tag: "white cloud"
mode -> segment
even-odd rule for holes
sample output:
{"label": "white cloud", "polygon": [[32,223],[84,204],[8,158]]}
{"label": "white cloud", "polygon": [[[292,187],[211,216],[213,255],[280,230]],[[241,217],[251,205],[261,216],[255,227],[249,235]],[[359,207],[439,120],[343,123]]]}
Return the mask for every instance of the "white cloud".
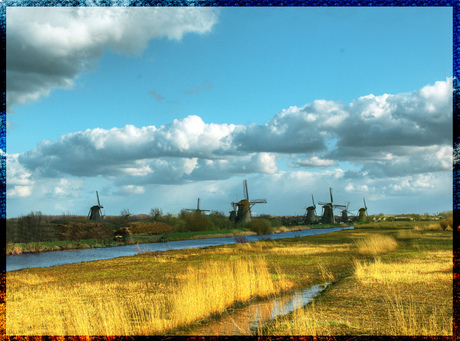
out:
{"label": "white cloud", "polygon": [[298,166],[310,168],[308,167],[318,167],[323,168],[332,166],[336,166],[338,165],[336,161],[328,159],[321,159],[316,156],[314,156],[306,160],[298,159],[293,163],[292,164],[293,167]]}
{"label": "white cloud", "polygon": [[125,185],[127,186],[122,186],[120,192],[121,195],[137,194],[141,194],[145,192],[145,188],[143,186]]}
{"label": "white cloud", "polygon": [[[154,126],[138,127],[128,125],[122,128],[103,129],[97,128],[65,135],[56,141],[41,141],[34,150],[16,156],[16,160],[31,177],[61,177],[65,175],[80,176],[101,176],[129,178],[141,184],[149,183],[179,183],[196,180],[223,179],[237,175],[254,173],[273,174],[278,171],[277,160],[284,154],[295,159],[288,166],[323,168],[339,165],[340,161],[350,161],[358,167],[342,172],[345,178],[375,177],[380,178],[449,171],[452,163],[451,128],[452,108],[447,105],[453,101],[449,92],[451,79],[409,94],[401,95],[368,96],[357,100],[347,106],[329,101],[317,101],[301,108],[292,107],[277,114],[264,125],[241,125],[205,123],[199,116],[189,116],[158,128]],[[420,108],[428,108],[427,98],[435,98],[432,103],[436,110],[422,112]],[[370,115],[361,116],[363,112],[377,112],[374,116]],[[342,122],[337,127],[329,121],[332,116],[334,122]],[[317,121],[311,121],[311,115],[318,117]]]}
{"label": "white cloud", "polygon": [[[152,126],[138,127],[130,125],[120,128],[104,129],[100,128],[66,134],[56,141],[42,141],[32,151],[8,156],[8,194],[10,198],[28,198],[36,202],[45,197],[59,196],[69,198],[71,193],[81,193],[83,183],[89,179],[103,179],[109,183],[107,191],[115,196],[147,196],[153,186],[166,186],[171,193],[171,205],[173,205],[173,188],[194,188],[193,196],[213,198],[213,202],[234,201],[233,195],[229,200],[219,197],[231,191],[235,178],[251,178],[250,187],[264,189],[259,197],[276,197],[275,203],[283,197],[292,197],[305,201],[308,193],[323,193],[319,201],[326,198],[329,186],[336,188],[334,198],[341,202],[354,201],[360,203],[364,195],[369,203],[388,198],[409,196],[428,212],[432,210],[419,196],[431,193],[441,202],[448,200],[452,179],[452,116],[451,79],[411,93],[361,98],[348,105],[325,101],[318,101],[302,107],[292,107],[281,112],[263,125],[240,125],[207,123],[197,116],[189,116],[159,127]],[[287,165],[313,168],[285,171]],[[336,118],[331,121],[327,120],[328,115]],[[211,191],[203,184],[210,184]]]}
{"label": "white cloud", "polygon": [[179,40],[186,34],[191,33],[202,34],[210,31],[218,19],[218,10],[214,8],[172,7],[59,7],[9,7],[6,15],[7,33],[7,97],[8,111],[12,111],[12,106],[48,96],[53,88],[70,88],[74,86],[74,79],[87,69],[93,67],[93,63],[103,55],[105,49],[109,48],[117,53],[132,55],[140,54],[146,47],[149,40],[163,37]]}

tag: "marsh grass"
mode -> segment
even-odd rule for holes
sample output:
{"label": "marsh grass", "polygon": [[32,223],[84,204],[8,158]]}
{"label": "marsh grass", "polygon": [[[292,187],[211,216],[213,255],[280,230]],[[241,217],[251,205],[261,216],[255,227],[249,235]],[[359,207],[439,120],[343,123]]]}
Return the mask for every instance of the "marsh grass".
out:
{"label": "marsh grass", "polygon": [[[136,256],[46,268],[26,269],[7,273],[8,288],[7,295],[7,330],[10,335],[80,334],[89,335],[132,335],[169,334],[193,321],[207,321],[230,304],[242,304],[264,294],[269,296],[281,291],[303,288],[326,281],[332,284],[311,304],[258,329],[259,334],[280,335],[452,335],[452,233],[445,231],[416,231],[413,227],[421,222],[397,222],[367,227],[302,238],[267,240],[208,248],[168,251],[157,258],[147,250]],[[358,243],[369,244],[375,237],[378,243],[363,253],[359,251]],[[398,247],[387,249],[385,240],[396,242]]]}
{"label": "marsh grass", "polygon": [[259,257],[251,260],[240,259],[224,262],[213,261],[201,267],[188,266],[185,272],[168,280],[164,283],[156,283],[129,281],[119,282],[62,283],[56,277],[36,274],[24,276],[19,272],[7,275],[7,335],[138,335],[161,334],[173,329],[221,312],[231,305],[257,297],[269,296],[293,286],[287,278],[272,279],[264,259]]}
{"label": "marsh grass", "polygon": [[432,230],[415,231],[413,227],[420,222],[398,222],[399,227],[404,224],[404,228],[396,228],[390,224],[388,229],[358,229],[350,233],[350,239],[354,240],[356,248],[350,250],[348,254],[350,266],[353,270],[350,277],[334,272],[335,282],[311,304],[290,314],[265,325],[260,332],[265,335],[323,335],[335,336],[344,335],[451,336],[453,332],[453,298],[452,235],[448,231]]}
{"label": "marsh grass", "polygon": [[374,234],[370,236],[360,240],[356,241],[356,246],[359,254],[363,254],[376,255],[389,252],[394,250],[398,247],[398,243],[392,236],[379,234]]}

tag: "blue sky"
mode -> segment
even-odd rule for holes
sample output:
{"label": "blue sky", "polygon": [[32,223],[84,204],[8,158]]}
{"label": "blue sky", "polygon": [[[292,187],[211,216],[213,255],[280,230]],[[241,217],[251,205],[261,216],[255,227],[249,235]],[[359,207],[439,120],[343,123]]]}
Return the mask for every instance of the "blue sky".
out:
{"label": "blue sky", "polygon": [[46,214],[86,214],[98,190],[107,215],[117,215],[127,207],[133,214],[149,212],[154,206],[172,214],[194,206],[199,196],[203,208],[229,213],[231,202],[243,197],[242,180],[248,179],[250,198],[267,198],[268,204],[254,206],[254,212],[278,215],[303,214],[313,192],[316,200],[327,201],[329,187],[333,187],[337,203],[350,202],[350,208],[357,210],[365,197],[370,213],[433,213],[452,208],[452,8],[212,8],[114,9],[8,8],[7,13],[7,186],[7,217],[39,210]]}

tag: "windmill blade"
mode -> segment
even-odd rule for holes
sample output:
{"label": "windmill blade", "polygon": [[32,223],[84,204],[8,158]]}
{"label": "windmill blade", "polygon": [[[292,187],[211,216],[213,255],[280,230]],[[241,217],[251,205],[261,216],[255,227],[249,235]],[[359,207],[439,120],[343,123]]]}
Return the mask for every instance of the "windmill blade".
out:
{"label": "windmill blade", "polygon": [[102,206],[100,204],[98,193],[98,191],[96,191],[97,196],[98,206]]}
{"label": "windmill blade", "polygon": [[313,193],[312,195],[312,199],[313,207],[316,208],[316,206],[314,202]]}
{"label": "windmill blade", "polygon": [[367,212],[367,208],[366,203],[364,198],[363,196],[364,207]]}
{"label": "windmill blade", "polygon": [[328,205],[331,203],[321,202],[323,201],[318,201],[318,204],[323,206]]}
{"label": "windmill blade", "polygon": [[348,209],[350,202],[347,202],[346,210],[348,211]]}
{"label": "windmill blade", "polygon": [[251,204],[266,203],[267,203],[267,200],[265,199],[254,199],[250,201]]}
{"label": "windmill blade", "polygon": [[198,198],[197,205],[197,210],[199,210],[200,200],[200,198]]}
{"label": "windmill blade", "polygon": [[248,189],[247,184],[247,180],[244,180],[243,183],[243,189],[245,200],[249,200]]}
{"label": "windmill blade", "polygon": [[330,189],[330,193],[331,201],[331,205],[333,202],[332,189],[331,187]]}

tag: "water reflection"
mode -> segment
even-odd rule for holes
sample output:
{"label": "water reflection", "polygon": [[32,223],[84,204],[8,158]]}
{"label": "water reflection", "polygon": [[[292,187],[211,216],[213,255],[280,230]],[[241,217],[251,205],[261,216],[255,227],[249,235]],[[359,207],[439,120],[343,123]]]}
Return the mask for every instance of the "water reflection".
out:
{"label": "water reflection", "polygon": [[230,309],[223,314],[219,318],[212,321],[207,324],[190,329],[184,334],[191,335],[227,335],[231,336],[240,335],[251,335],[256,333],[258,328],[267,322],[281,316],[285,315],[306,305],[312,300],[330,284],[328,283],[315,285],[310,288],[302,290],[288,296],[283,296],[272,299],[254,303],[242,308],[236,309]]}

